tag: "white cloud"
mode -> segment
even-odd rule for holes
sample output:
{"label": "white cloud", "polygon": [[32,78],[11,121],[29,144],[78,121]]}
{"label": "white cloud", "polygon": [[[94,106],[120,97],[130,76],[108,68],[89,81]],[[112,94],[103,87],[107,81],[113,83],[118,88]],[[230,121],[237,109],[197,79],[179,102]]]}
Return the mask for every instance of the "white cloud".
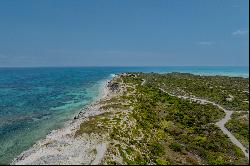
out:
{"label": "white cloud", "polygon": [[196,43],[199,45],[208,46],[215,44],[215,42],[211,41],[201,41]]}
{"label": "white cloud", "polygon": [[248,30],[238,30],[234,32],[233,31],[232,35],[237,36],[247,35],[248,34]]}

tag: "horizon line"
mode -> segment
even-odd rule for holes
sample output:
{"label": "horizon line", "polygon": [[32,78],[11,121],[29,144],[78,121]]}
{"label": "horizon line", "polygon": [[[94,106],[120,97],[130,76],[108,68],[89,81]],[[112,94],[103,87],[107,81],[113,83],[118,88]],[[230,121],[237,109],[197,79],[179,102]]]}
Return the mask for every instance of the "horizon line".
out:
{"label": "horizon line", "polygon": [[130,65],[126,66],[122,66],[116,65],[118,66],[106,65],[101,66],[97,65],[96,66],[94,65],[73,66],[68,65],[70,66],[0,66],[0,68],[60,68],[67,67],[71,68],[72,66],[72,68],[77,67],[249,67],[249,65],[158,65],[160,66],[152,65],[153,66],[148,65],[144,66],[140,65],[136,66],[135,65],[129,66]]}

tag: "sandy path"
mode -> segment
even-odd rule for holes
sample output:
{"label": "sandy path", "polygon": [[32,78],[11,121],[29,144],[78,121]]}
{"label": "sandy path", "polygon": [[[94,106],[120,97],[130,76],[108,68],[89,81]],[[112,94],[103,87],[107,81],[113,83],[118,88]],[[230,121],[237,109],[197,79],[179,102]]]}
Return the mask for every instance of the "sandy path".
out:
{"label": "sandy path", "polygon": [[146,80],[145,79],[141,79],[143,80],[141,84],[143,86],[145,84]]}
{"label": "sandy path", "polygon": [[91,165],[95,165],[100,164],[101,161],[105,154],[107,148],[106,143],[104,143],[97,145],[97,147],[96,148],[97,152],[96,156],[94,160],[91,164]]}
{"label": "sandy path", "polygon": [[[203,99],[191,97],[183,96],[177,96],[169,93],[164,90],[165,89],[159,88],[161,90],[166,93],[167,93],[172,96],[179,97],[177,98],[189,99],[193,101],[199,101],[203,104],[208,103],[212,104],[222,110],[226,113],[226,116],[215,124],[223,131],[223,133],[227,135],[232,142],[242,150],[245,156],[249,159],[249,150],[242,145],[233,135],[225,126],[225,125],[231,118],[231,114],[235,111],[230,111],[225,109],[221,106],[213,102]],[[237,112],[239,112],[238,110]],[[243,112],[245,112],[244,110]]]}

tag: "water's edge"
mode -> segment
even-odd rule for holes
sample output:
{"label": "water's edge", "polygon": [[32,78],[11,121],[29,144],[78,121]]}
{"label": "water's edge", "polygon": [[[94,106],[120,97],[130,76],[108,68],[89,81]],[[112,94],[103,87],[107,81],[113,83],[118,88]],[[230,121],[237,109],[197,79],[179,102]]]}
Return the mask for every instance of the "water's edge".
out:
{"label": "water's edge", "polygon": [[[39,144],[49,136],[59,131],[59,130],[63,130],[67,128],[72,127],[71,125],[75,122],[75,117],[76,117],[81,113],[89,109],[90,108],[100,100],[108,95],[107,85],[109,81],[111,81],[115,76],[116,75],[112,75],[105,79],[98,81],[99,87],[99,92],[97,96],[92,99],[89,103],[84,106],[77,111],[75,111],[71,119],[68,120],[64,122],[62,126],[54,129],[52,130],[42,138],[38,140],[31,146],[27,149],[22,152],[13,159],[12,160],[9,164],[13,165],[14,164],[19,161],[22,160],[23,156],[30,151],[32,151],[36,148],[34,147]],[[84,120],[90,116],[92,116],[92,115],[90,112],[89,116],[85,116]]]}

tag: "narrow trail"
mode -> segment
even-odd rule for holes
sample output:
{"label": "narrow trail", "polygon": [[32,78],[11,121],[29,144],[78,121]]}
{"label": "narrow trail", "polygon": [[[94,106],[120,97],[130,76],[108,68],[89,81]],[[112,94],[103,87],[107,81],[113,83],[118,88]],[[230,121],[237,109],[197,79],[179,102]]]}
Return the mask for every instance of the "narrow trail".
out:
{"label": "narrow trail", "polygon": [[97,145],[97,149],[96,147],[97,152],[96,156],[94,160],[91,164],[92,165],[96,165],[100,164],[100,163],[104,156],[106,151],[107,147],[105,143],[104,143]]}
{"label": "narrow trail", "polygon": [[141,84],[143,86],[145,84],[146,80],[145,79],[141,79],[143,80]]}
{"label": "narrow trail", "polygon": [[[159,89],[168,94],[172,96],[173,96],[184,99],[189,99],[193,101],[199,101],[203,104],[209,103],[213,105],[218,107],[219,109],[223,110],[226,114],[226,116],[222,119],[215,123],[221,129],[223,133],[227,135],[232,142],[233,143],[241,149],[246,157],[249,159],[249,150],[242,145],[238,139],[234,137],[234,136],[225,126],[225,125],[231,118],[231,116],[234,111],[230,111],[225,109],[221,106],[213,102],[203,99],[191,97],[183,96],[178,96],[171,94],[167,92],[161,88],[159,88]],[[245,112],[246,111],[241,111],[243,112]],[[240,111],[236,111],[239,112],[241,112]]]}
{"label": "narrow trail", "polygon": [[[226,113],[226,116],[222,119],[215,123],[221,129],[223,133],[227,135],[231,141],[233,143],[237,146],[242,150],[244,154],[248,159],[249,161],[249,150],[242,145],[238,139],[234,137],[234,136],[225,126],[225,125],[231,118],[231,116],[234,111],[227,110],[223,108],[223,107],[219,105],[214,102],[209,101],[204,99],[197,98],[184,96],[179,96],[171,94],[163,89],[162,88],[158,88],[162,91],[170,95],[171,96],[173,96],[184,99],[189,99],[193,101],[200,101],[202,105],[203,104],[209,103],[217,107],[222,110]],[[144,81],[141,83],[142,87],[145,83],[146,81],[145,79],[141,79]],[[241,112],[241,111],[237,111],[237,112]],[[244,111],[242,111],[242,112],[246,112]]]}

